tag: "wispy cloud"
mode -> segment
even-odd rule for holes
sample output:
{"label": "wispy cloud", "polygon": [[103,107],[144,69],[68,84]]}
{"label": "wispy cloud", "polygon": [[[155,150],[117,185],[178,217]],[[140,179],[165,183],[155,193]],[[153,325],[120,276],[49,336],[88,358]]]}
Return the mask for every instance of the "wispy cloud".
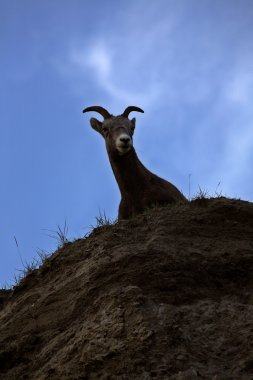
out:
{"label": "wispy cloud", "polygon": [[[125,63],[119,48],[113,44],[109,44],[99,38],[99,39],[93,42],[90,48],[84,47],[72,48],[69,54],[69,64],[71,65],[81,73],[84,78],[91,75],[95,84],[105,91],[110,98],[112,103],[115,103],[116,98],[118,103],[132,104],[139,104],[140,106],[147,107],[159,97],[159,86],[154,84],[153,81],[143,84],[141,91],[135,88],[135,82],[139,69],[137,62],[130,61],[132,62]],[[126,65],[129,64],[129,73],[126,66]]]}
{"label": "wispy cloud", "polygon": [[83,71],[89,67],[94,70],[95,76],[98,75],[99,80],[110,76],[112,68],[112,62],[111,55],[106,47],[102,41],[97,41],[95,45],[91,49],[87,50],[83,49],[84,50],[74,49],[70,52],[70,62],[78,67],[79,70]]}
{"label": "wispy cloud", "polygon": [[[176,19],[169,15],[163,16],[156,6],[151,6],[147,8],[143,2],[140,1],[129,5],[128,9],[121,15],[121,20],[120,24],[112,25],[101,34],[95,33],[87,37],[85,41],[80,42],[79,39],[73,42],[68,50],[64,59],[64,63],[58,61],[57,64],[61,71],[62,67],[65,74],[69,69],[69,72],[78,71],[84,81],[87,77],[93,80],[95,86],[99,86],[110,98],[109,102],[113,104],[117,103],[134,104],[144,107],[149,108],[163,96],[166,78],[164,74],[167,70],[168,66],[168,57],[170,53],[169,45],[172,41],[170,34]],[[80,86],[80,83],[76,83],[72,82],[72,86]]]}
{"label": "wispy cloud", "polygon": [[[85,44],[76,40],[65,54],[65,69],[79,73],[77,80],[72,80],[71,85],[80,87],[87,78],[107,96],[106,104],[115,109],[121,109],[122,105],[135,104],[144,108],[148,113],[156,109],[163,110],[164,116],[158,115],[156,119],[156,132],[164,125],[165,111],[169,108],[173,113],[169,120],[177,125],[174,141],[186,139],[189,146],[188,152],[192,150],[191,165],[198,171],[206,169],[206,181],[211,180],[215,185],[224,171],[227,185],[231,189],[237,178],[243,175],[251,163],[251,152],[253,143],[251,106],[253,97],[253,71],[248,62],[253,61],[253,53],[245,41],[243,46],[238,42],[233,45],[233,36],[238,34],[241,26],[237,24],[236,11],[233,22],[224,28],[222,26],[224,14],[220,19],[204,22],[206,14],[199,15],[199,25],[189,22],[191,13],[185,2],[183,6],[173,6],[171,1],[167,7],[164,1],[159,1],[160,6],[144,7],[144,3],[140,1],[129,6],[121,17],[121,22],[101,32],[86,37]],[[166,137],[167,130],[163,130],[164,139],[157,136],[157,142],[161,149],[159,155],[167,160],[168,141]],[[213,159],[204,151],[205,137],[208,136],[208,145],[213,147],[213,153],[220,167],[213,167]],[[191,134],[187,133],[190,128]]]}
{"label": "wispy cloud", "polygon": [[[192,31],[185,23],[187,7],[171,8],[174,12],[162,12],[162,8],[150,7],[151,9],[142,8],[143,4],[139,2],[135,7],[134,13],[129,9],[122,18],[120,30],[116,30],[113,26],[101,34],[97,34],[87,38],[84,43],[77,42],[70,47],[64,64],[71,70],[78,70],[84,79],[88,77],[110,97],[112,102],[117,98],[119,102],[138,103],[143,106],[150,107],[156,102],[162,105],[170,104],[175,106],[199,104],[215,97],[226,96],[226,101],[242,101],[247,99],[250,88],[248,81],[251,77],[251,73],[244,73],[243,77],[238,76],[232,83],[229,76],[236,76],[236,70],[241,74],[240,65],[243,57],[236,59],[232,57],[229,65],[227,59],[224,63],[224,49],[228,48],[229,41],[219,41],[217,33],[213,35],[206,25],[201,25],[201,34],[197,33],[191,25]],[[228,93],[224,95],[223,86],[228,89]],[[142,10],[142,17],[137,17],[139,10]],[[238,55],[240,57],[240,48],[236,47]],[[188,35],[193,35],[191,40]]]}

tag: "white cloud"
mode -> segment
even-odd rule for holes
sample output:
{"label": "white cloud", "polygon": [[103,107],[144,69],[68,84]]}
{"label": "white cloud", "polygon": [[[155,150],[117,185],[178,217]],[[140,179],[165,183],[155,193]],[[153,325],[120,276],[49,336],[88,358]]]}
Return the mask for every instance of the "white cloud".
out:
{"label": "white cloud", "polygon": [[70,61],[75,65],[81,70],[85,71],[87,67],[94,69],[96,75],[98,75],[99,79],[107,78],[111,74],[112,65],[111,58],[108,50],[101,41],[98,41],[95,46],[88,50],[76,49],[72,50],[70,54]]}
{"label": "white cloud", "polygon": [[[206,22],[199,20],[200,26],[189,21],[189,8],[172,6],[166,7],[152,6],[143,8],[144,2],[140,1],[126,9],[119,25],[112,25],[101,33],[88,36],[84,43],[75,43],[67,53],[65,62],[70,71],[79,73],[78,79],[72,78],[71,85],[82,87],[82,77],[84,84],[87,78],[106,95],[105,103],[114,110],[125,105],[133,104],[144,108],[148,113],[158,108],[164,110],[164,116],[157,116],[165,138],[156,137],[160,149],[159,156],[165,156],[160,160],[168,161],[168,148],[172,143],[166,139],[166,134],[176,140],[188,138],[187,145],[191,144],[188,150],[194,153],[188,160],[195,171],[207,171],[206,176],[214,183],[225,177],[227,185],[231,188],[236,181],[241,178],[250,166],[251,154],[253,147],[252,123],[253,71],[247,64],[253,60],[253,54],[248,50],[246,56],[240,43],[232,44],[233,36],[239,28],[235,22],[227,25],[225,29],[214,20]],[[170,121],[175,123],[177,132],[172,136],[164,124],[168,107],[170,111]],[[210,149],[207,155],[203,146],[205,142],[205,132],[208,136],[208,146],[213,144],[215,152]],[[213,158],[210,154],[218,155],[219,167],[213,167]],[[191,134],[187,134],[190,128]]]}
{"label": "white cloud", "polygon": [[[134,77],[127,73],[126,67],[123,64],[119,70],[118,63],[122,64],[122,58],[120,57],[119,50],[114,46],[110,46],[105,42],[100,39],[93,42],[92,47],[88,48],[76,48],[72,49],[69,55],[69,63],[72,65],[82,73],[83,77],[86,77],[90,72],[94,80],[111,98],[113,103],[117,98],[117,103],[136,104],[140,106],[147,107],[158,97],[159,90],[157,86],[146,83],[143,86],[143,90],[139,91],[135,89],[135,72]],[[132,69],[135,64],[131,61]],[[123,79],[122,75],[126,75]],[[123,86],[122,82],[126,83]]]}

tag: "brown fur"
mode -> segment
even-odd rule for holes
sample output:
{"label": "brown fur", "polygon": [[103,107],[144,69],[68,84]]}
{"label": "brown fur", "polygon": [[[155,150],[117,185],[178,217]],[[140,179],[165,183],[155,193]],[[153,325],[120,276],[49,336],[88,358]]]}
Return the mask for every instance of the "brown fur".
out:
{"label": "brown fur", "polygon": [[92,127],[104,137],[109,158],[113,172],[121,193],[121,198],[118,215],[118,220],[128,219],[142,212],[145,208],[154,204],[159,204],[183,202],[187,202],[186,198],[174,185],[152,173],[140,162],[133,146],[124,154],[120,154],[115,145],[118,137],[123,133],[132,139],[135,126],[135,119],[130,120],[122,115],[121,116],[106,118],[103,123],[93,118],[90,121]]}

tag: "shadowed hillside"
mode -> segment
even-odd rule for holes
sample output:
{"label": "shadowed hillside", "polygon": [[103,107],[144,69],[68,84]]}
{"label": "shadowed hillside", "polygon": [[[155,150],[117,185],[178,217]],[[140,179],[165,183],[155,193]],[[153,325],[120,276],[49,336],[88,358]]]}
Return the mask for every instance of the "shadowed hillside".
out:
{"label": "shadowed hillside", "polygon": [[114,225],[95,229],[88,238],[66,244],[45,261],[42,267],[28,275],[12,293],[2,292],[0,296],[0,378],[5,380],[88,379],[118,380],[180,379],[253,380],[253,204],[243,201],[220,198],[207,200],[196,200],[188,204],[154,208],[132,220]]}

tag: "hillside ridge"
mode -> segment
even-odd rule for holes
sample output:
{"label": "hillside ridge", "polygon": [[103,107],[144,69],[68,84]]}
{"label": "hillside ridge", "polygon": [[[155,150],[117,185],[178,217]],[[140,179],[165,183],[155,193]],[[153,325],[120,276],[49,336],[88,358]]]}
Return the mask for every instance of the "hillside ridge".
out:
{"label": "hillside ridge", "polygon": [[44,380],[48,379],[89,380],[97,379],[110,380],[192,379],[253,380],[253,372],[253,202],[222,198],[200,199],[184,204],[151,208],[132,220],[94,229],[88,237],[66,244],[47,259],[41,267],[31,273],[11,292],[0,292],[0,378],[4,380]]}

